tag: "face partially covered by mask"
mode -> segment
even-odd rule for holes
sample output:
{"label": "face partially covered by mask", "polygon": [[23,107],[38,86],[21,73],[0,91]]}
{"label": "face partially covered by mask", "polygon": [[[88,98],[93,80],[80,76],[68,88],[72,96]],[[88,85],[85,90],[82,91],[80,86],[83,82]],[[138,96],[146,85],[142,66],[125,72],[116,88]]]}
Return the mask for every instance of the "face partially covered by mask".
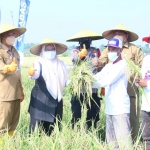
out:
{"label": "face partially covered by mask", "polygon": [[116,38],[113,38],[109,40],[107,45],[108,47],[108,59],[113,62],[116,61],[121,54],[122,48],[122,41],[121,40]]}
{"label": "face partially covered by mask", "polygon": [[43,56],[47,59],[53,59],[56,55],[56,51],[45,51],[43,54]]}
{"label": "face partially covered by mask", "polygon": [[13,46],[15,42],[15,37],[13,36],[9,36],[6,38],[6,42],[9,46]]}
{"label": "face partially covered by mask", "polygon": [[116,60],[118,60],[116,59],[120,56],[116,53],[118,52],[108,52],[108,59],[113,62]]}
{"label": "face partially covered by mask", "polygon": [[55,58],[56,54],[56,51],[54,45],[50,44],[48,45],[47,46],[46,44],[45,49],[43,53],[44,58],[49,59],[51,59]]}
{"label": "face partially covered by mask", "polygon": [[15,31],[11,31],[4,33],[2,36],[2,43],[4,43],[5,45],[5,43],[9,46],[13,46],[15,42],[15,37],[17,36],[17,32]]}

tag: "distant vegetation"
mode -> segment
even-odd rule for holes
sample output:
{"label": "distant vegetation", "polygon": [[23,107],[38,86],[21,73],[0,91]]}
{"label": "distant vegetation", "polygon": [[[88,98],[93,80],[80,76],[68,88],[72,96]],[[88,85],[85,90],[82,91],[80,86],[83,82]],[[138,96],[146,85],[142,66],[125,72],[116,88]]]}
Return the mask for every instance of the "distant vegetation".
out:
{"label": "distant vegetation", "polygon": [[[25,57],[30,57],[35,56],[30,53],[30,48],[37,44],[38,43],[27,43],[24,45],[25,51],[24,50]],[[70,54],[71,50],[75,48],[77,46],[73,45],[71,46],[69,46],[66,52],[62,54],[61,55],[61,56],[66,57],[70,56]],[[145,44],[144,48],[143,46],[142,48],[141,45],[137,45],[140,47],[141,47],[141,48],[144,53],[149,53],[150,51],[150,49],[149,44]],[[102,43],[101,47],[100,45],[99,48],[101,51],[102,52],[105,48],[105,47]]]}

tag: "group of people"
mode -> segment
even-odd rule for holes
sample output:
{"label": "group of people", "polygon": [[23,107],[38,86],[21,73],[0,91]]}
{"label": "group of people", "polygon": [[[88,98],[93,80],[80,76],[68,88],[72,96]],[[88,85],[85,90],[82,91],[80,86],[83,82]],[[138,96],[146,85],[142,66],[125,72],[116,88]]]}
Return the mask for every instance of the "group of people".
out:
{"label": "group of people", "polygon": [[[87,104],[87,119],[86,117],[87,128],[90,129],[93,123],[95,129],[98,122],[101,118],[99,117],[102,98],[98,96],[98,88],[105,89],[105,94],[106,130],[106,137],[108,145],[113,143],[114,149],[120,148],[124,144],[127,149],[129,145],[125,141],[131,145],[136,139],[138,135],[139,129],[140,106],[139,101],[139,92],[138,90],[139,86],[144,87],[146,97],[142,95],[142,136],[146,145],[146,149],[150,149],[150,135],[149,130],[150,116],[149,95],[150,91],[149,84],[150,77],[149,76],[150,69],[149,64],[149,55],[144,56],[141,48],[131,43],[129,43],[138,39],[138,35],[135,33],[127,29],[124,25],[121,24],[111,29],[103,32],[102,36],[91,31],[84,30],[75,35],[67,40],[67,42],[72,41],[80,43],[71,53],[71,59],[74,65],[78,65],[77,60],[82,61],[86,59],[90,59],[94,67],[93,74],[95,81],[92,87],[92,92],[91,105]],[[34,46],[30,49],[30,52],[35,55],[39,56],[38,60],[34,62],[32,67],[28,71],[29,78],[35,80],[35,84],[31,92],[29,108],[28,111],[30,115],[30,133],[33,132],[36,126],[41,127],[47,135],[51,135],[52,130],[55,123],[60,124],[63,112],[63,102],[62,97],[64,88],[73,81],[68,81],[68,72],[64,62],[60,60],[57,55],[67,51],[67,46],[61,43],[56,42],[49,38],[45,38],[41,43]],[[20,112],[20,101],[23,101],[24,97],[23,87],[21,82],[20,65],[20,57],[17,51],[14,47],[15,38],[19,37],[22,34],[27,30],[24,28],[18,28],[5,23],[0,26],[0,92],[1,90],[0,99],[0,134],[3,135],[7,130],[9,135],[13,135],[14,132],[18,124]],[[83,96],[81,92],[80,100],[76,97],[72,97],[71,100],[72,120],[71,121],[73,130],[75,125],[75,124],[82,116],[81,111],[83,100]],[[124,59],[125,57],[133,61],[137,66],[141,67],[142,77],[130,76],[128,79],[126,75],[127,64]],[[98,40],[103,38],[107,39],[108,43],[105,49],[101,52],[96,48],[91,46],[93,40]],[[150,38],[142,38],[145,42],[150,43]],[[135,81],[135,84],[131,84]]]}

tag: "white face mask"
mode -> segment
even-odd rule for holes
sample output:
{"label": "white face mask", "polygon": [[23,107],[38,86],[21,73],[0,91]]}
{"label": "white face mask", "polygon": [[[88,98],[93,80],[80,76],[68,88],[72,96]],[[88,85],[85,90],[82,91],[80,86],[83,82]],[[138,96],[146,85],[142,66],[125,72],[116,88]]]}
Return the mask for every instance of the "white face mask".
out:
{"label": "white face mask", "polygon": [[108,52],[108,57],[110,61],[114,62],[116,59],[117,61],[117,59],[119,56],[118,57],[117,52]]}
{"label": "white face mask", "polygon": [[43,54],[44,58],[49,59],[53,59],[56,55],[56,51],[44,51]]}
{"label": "white face mask", "polygon": [[15,41],[15,37],[14,36],[10,36],[6,38],[6,42],[9,46],[13,46]]}

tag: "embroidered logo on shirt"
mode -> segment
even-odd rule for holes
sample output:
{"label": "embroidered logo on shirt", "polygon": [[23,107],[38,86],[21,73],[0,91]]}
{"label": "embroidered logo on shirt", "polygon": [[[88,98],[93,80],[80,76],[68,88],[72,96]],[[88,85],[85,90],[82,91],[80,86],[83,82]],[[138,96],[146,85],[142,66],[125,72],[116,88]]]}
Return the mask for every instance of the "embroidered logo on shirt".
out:
{"label": "embroidered logo on shirt", "polygon": [[150,70],[146,70],[148,71],[145,73],[145,80],[150,80]]}

